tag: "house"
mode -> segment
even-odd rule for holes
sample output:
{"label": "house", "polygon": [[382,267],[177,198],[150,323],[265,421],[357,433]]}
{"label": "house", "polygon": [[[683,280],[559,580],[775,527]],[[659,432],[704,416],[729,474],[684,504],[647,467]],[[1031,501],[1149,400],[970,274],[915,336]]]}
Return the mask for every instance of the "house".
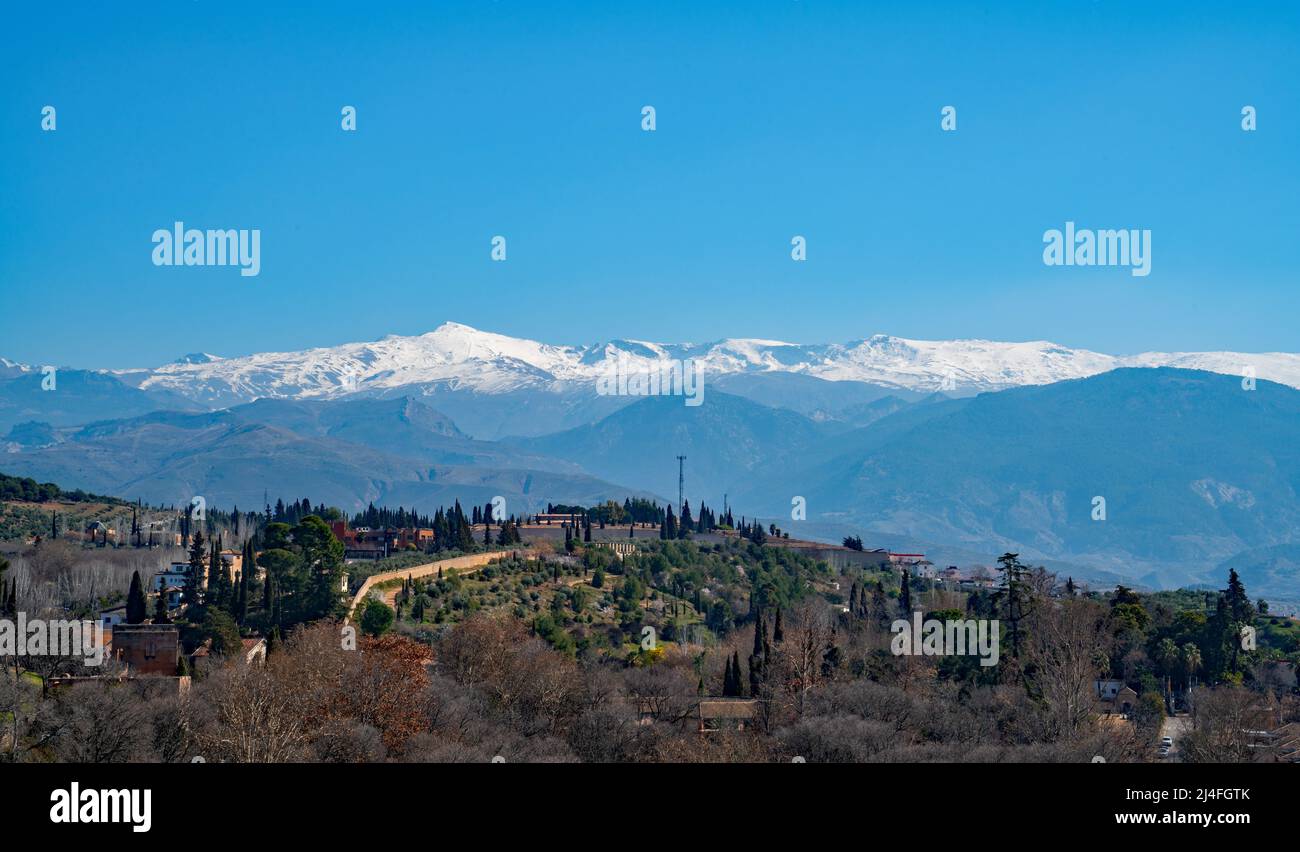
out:
{"label": "house", "polygon": [[913,564],[913,576],[928,579],[934,579],[937,575],[934,563],[926,559],[922,559]]}
{"label": "house", "polygon": [[1119,691],[1125,686],[1122,680],[1100,679],[1094,682],[1095,696],[1098,700],[1110,702],[1114,700]]}
{"label": "house", "polygon": [[900,566],[913,566],[920,562],[925,560],[925,554],[921,553],[900,553],[888,552],[888,558],[891,565]]}
{"label": "house", "polygon": [[111,630],[117,625],[125,623],[126,619],[126,604],[116,606],[100,610],[98,616],[100,624],[105,630]]}
{"label": "house", "polygon": [[1300,723],[1289,723],[1255,738],[1251,745],[1251,749],[1257,749],[1275,762],[1300,763]]}
{"label": "house", "polygon": [[[168,567],[154,574],[151,581],[150,591],[157,593],[169,587],[185,588],[188,584],[189,579],[188,574],[190,567],[188,562],[172,561]],[[206,588],[206,571],[201,584]]]}
{"label": "house", "polygon": [[[258,637],[250,637],[240,639],[241,646],[237,654],[232,653],[224,658],[225,665],[240,661],[246,664],[259,663],[264,662],[266,657],[266,643],[264,638]],[[212,639],[208,638],[189,655],[190,666],[196,668],[200,660],[213,659],[212,644]]]}
{"label": "house", "polygon": [[1131,688],[1125,685],[1122,680],[1108,679],[1094,680],[1095,695],[1097,699],[1103,706],[1103,710],[1108,713],[1115,712],[1127,715],[1136,706],[1138,698],[1137,693]]}
{"label": "house", "polygon": [[180,655],[179,628],[175,625],[163,625],[145,624],[134,625],[120,624],[113,631],[111,651],[113,658],[124,664],[131,675],[152,675],[175,676]]}
{"label": "house", "polygon": [[392,552],[402,550],[426,550],[432,547],[436,540],[435,532],[428,528],[394,528],[374,529],[367,527],[349,529],[344,521],[335,521],[330,525],[334,534],[345,546],[345,559],[380,559],[389,556]]}
{"label": "house", "polygon": [[[232,550],[222,550],[219,555],[223,566],[231,580],[233,581],[237,574],[241,573],[243,569],[243,555],[241,552]],[[249,578],[252,579],[256,576],[256,573]]]}
{"label": "house", "polygon": [[184,592],[184,585],[167,585],[157,593],[164,596],[165,604],[169,613],[179,609],[182,605]]}
{"label": "house", "polygon": [[565,524],[576,525],[580,525],[582,521],[582,516],[577,514],[567,513],[540,513],[534,516],[534,523],[538,525]]}
{"label": "house", "polygon": [[699,731],[703,733],[722,730],[742,731],[753,724],[758,714],[758,701],[754,699],[732,698],[706,698],[699,701]]}
{"label": "house", "polygon": [[115,543],[118,535],[114,529],[98,521],[94,521],[86,526],[84,532],[84,539],[89,541],[91,545],[105,546],[111,541]]}
{"label": "house", "polygon": [[246,664],[265,661],[267,648],[265,639],[260,637],[241,638],[243,658]]}

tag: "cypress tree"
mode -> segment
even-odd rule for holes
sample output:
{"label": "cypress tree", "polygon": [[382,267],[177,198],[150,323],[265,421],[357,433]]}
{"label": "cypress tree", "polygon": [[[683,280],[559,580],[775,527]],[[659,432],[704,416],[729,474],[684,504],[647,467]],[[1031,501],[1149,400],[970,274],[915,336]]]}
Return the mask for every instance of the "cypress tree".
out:
{"label": "cypress tree", "polygon": [[166,624],[171,622],[167,611],[166,594],[165,589],[159,591],[155,599],[154,605],[153,624]]}
{"label": "cypress tree", "polygon": [[187,606],[196,605],[201,602],[203,575],[204,577],[204,540],[201,530],[195,530],[191,542],[189,556],[189,568],[186,574],[186,584],[183,593],[183,604]]}
{"label": "cypress tree", "polygon": [[780,607],[778,607],[775,618],[773,634],[772,638],[774,642],[782,642],[784,637],[783,633],[782,616],[782,612]]}
{"label": "cypress tree", "polygon": [[147,604],[143,591],[139,571],[134,571],[131,579],[126,606],[126,623],[131,624],[142,624],[146,618],[147,610]]}

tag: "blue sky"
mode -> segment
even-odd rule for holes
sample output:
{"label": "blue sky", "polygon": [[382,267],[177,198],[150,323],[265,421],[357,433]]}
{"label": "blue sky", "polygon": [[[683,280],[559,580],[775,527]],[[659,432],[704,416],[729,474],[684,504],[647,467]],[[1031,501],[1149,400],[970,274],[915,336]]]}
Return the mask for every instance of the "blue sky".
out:
{"label": "blue sky", "polygon": [[[1275,3],[748,2],[728,3],[323,3],[281,12],[251,3],[130,3],[41,3],[12,8],[0,40],[0,355],[33,363],[118,367],[154,365],[196,350],[231,355],[426,332],[447,319],[518,336],[573,344],[620,337],[678,341],[750,336],[809,342],[854,340],[877,332],[920,338],[1043,339],[1100,350],[1300,350],[1300,12]],[[1154,260],[1147,279],[1113,268],[1048,268],[1041,263],[1042,233],[1071,219],[1085,228],[1151,228]],[[245,279],[233,268],[153,267],[151,233],[178,219],[198,228],[261,228],[261,275]],[[357,106],[357,132],[339,129],[342,105]],[[789,259],[792,235],[808,238],[808,261]],[[492,263],[489,240],[507,236],[508,261]],[[957,132],[939,130],[942,106],[958,108]],[[1258,108],[1258,131],[1240,130],[1242,105]],[[40,131],[41,107],[56,106],[58,130]],[[657,108],[657,131],[639,129],[644,104]]]}

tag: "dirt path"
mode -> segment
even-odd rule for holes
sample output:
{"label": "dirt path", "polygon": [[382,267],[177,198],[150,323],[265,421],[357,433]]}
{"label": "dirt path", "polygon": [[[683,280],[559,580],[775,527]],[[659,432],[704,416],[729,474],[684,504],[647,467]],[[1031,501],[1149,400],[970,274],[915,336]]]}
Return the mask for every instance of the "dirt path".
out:
{"label": "dirt path", "polygon": [[[355,595],[350,605],[346,622],[350,622],[357,607],[366,597],[373,587],[394,579],[425,577],[438,572],[455,569],[463,575],[477,571],[491,562],[507,557],[511,552],[518,552],[526,558],[530,558],[535,555],[532,551],[522,548],[516,551],[495,551],[468,555],[435,561],[412,567],[379,573],[367,578]],[[388,606],[393,606],[399,588],[384,590],[383,597]]]}

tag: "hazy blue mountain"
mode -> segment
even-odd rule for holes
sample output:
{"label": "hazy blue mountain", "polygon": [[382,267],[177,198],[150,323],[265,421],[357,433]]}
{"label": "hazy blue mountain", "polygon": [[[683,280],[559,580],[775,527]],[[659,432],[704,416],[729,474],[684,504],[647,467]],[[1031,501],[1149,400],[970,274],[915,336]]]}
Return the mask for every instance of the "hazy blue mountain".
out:
{"label": "hazy blue mountain", "polygon": [[56,443],[62,439],[58,431],[48,423],[37,421],[27,421],[13,426],[3,440],[3,444],[13,444],[23,447],[38,447],[50,445]]}
{"label": "hazy blue mountain", "polygon": [[770,407],[789,409],[818,422],[840,422],[850,426],[862,426],[922,398],[923,394],[902,389],[849,380],[832,381],[805,374],[773,371],[758,373],[736,373],[712,379],[706,376],[708,387],[751,400]]}
{"label": "hazy blue mountain", "polygon": [[597,422],[549,436],[515,441],[518,446],[578,463],[590,474],[666,495],[677,495],[678,470],[676,455],[685,454],[687,495],[695,504],[702,498],[711,505],[721,506],[724,493],[733,493],[760,472],[788,464],[805,455],[825,436],[826,430],[802,415],[786,410],[769,407],[710,388],[705,392],[702,406],[686,406],[681,396],[655,396],[643,398]]}
{"label": "hazy blue mountain", "polygon": [[[1226,558],[1250,549],[1300,542],[1300,391],[1261,381],[1255,391],[1243,390],[1240,379],[1205,372],[1162,369],[1121,369],[1090,378],[911,407],[864,429],[830,439],[813,457],[811,467],[779,469],[738,496],[773,513],[782,509],[786,491],[802,486],[811,516],[858,523],[865,529],[970,547],[1019,549],[1027,554],[1088,564],[1134,578],[1149,577],[1165,582],[1220,581],[1218,565]],[[1092,520],[1094,496],[1106,499],[1106,520]]]}
{"label": "hazy blue mountain", "polygon": [[1260,590],[1276,595],[1280,599],[1300,601],[1300,541],[1248,550],[1237,554],[1219,564],[1216,573],[1221,577],[1226,577],[1230,568],[1237,570],[1243,582],[1253,595]]}
{"label": "hazy blue mountain", "polygon": [[[469,435],[482,440],[496,440],[508,436],[535,437],[594,422],[630,403],[628,397],[595,395],[594,384],[586,384],[565,390],[526,388],[487,393],[442,381],[415,387],[406,386],[373,394],[370,398],[416,398],[444,413]],[[366,398],[359,395],[350,398]]]}
{"label": "hazy blue mountain", "polygon": [[[551,470],[446,463],[403,454],[402,449],[417,451],[418,429],[403,434],[400,422],[392,424],[393,448],[383,450],[328,434],[311,434],[313,430],[327,432],[331,414],[323,411],[275,411],[253,404],[257,414],[292,422],[292,428],[257,422],[245,411],[230,410],[204,413],[161,412],[62,430],[58,445],[17,449],[0,456],[0,463],[7,473],[145,501],[181,504],[200,494],[213,504],[260,506],[264,490],[274,495],[302,497],[354,510],[369,502],[432,507],[451,500],[486,502],[498,494],[506,498],[511,511],[536,510],[549,501],[588,503],[645,494],[564,469],[567,465],[550,460]],[[455,427],[423,407],[393,402],[388,407],[453,431]],[[340,432],[381,430],[380,423],[359,417],[355,426],[342,426]],[[487,450],[481,458],[528,458],[511,449]],[[471,447],[478,443],[451,434],[441,437]]]}
{"label": "hazy blue mountain", "polygon": [[79,425],[96,420],[134,416],[167,407],[183,409],[194,407],[166,390],[145,391],[127,385],[112,375],[91,371],[59,368],[54,374],[54,389],[43,390],[44,375],[38,370],[23,372],[8,378],[0,379],[0,430],[6,430],[16,424],[29,421],[45,422],[55,426]]}
{"label": "hazy blue mountain", "polygon": [[475,440],[464,434],[451,419],[417,399],[399,397],[394,399],[350,398],[334,401],[263,400],[229,409],[233,415],[248,421],[287,429],[305,437],[328,437],[360,444],[382,452],[411,458],[429,464],[475,465],[498,468],[510,467],[570,473],[581,473],[576,465],[497,443]]}

